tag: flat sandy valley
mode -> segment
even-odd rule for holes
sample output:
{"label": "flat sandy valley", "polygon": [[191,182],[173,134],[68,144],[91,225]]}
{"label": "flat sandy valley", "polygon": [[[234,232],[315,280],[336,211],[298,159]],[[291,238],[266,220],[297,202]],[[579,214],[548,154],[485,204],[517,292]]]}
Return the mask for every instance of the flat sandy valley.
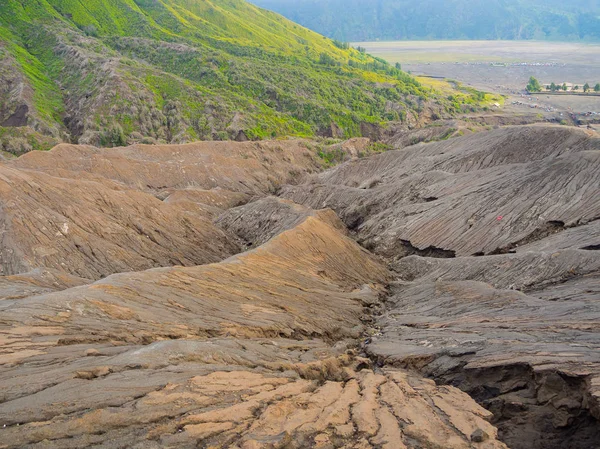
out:
{"label": "flat sandy valley", "polygon": [[[487,91],[500,93],[508,96],[507,106],[513,106],[518,109],[528,108],[528,105],[511,105],[515,101],[519,101],[530,76],[536,77],[544,85],[554,82],[558,84],[564,82],[582,86],[587,82],[592,86],[600,82],[600,45],[596,44],[546,42],[529,41],[403,41],[399,42],[369,42],[352,44],[366,48],[367,52],[387,60],[393,63],[400,62],[404,70],[419,75],[448,78]],[[549,96],[541,94],[534,101],[543,108],[554,109],[558,112],[573,111],[583,113],[593,112],[600,113],[600,96]]]}

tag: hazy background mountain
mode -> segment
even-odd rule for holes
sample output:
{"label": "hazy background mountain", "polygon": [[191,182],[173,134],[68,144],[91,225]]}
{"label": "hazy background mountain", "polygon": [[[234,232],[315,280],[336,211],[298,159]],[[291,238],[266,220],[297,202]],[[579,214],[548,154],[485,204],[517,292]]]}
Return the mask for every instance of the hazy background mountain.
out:
{"label": "hazy background mountain", "polygon": [[419,1],[397,0],[252,0],[255,4],[278,12],[292,20],[329,37],[345,41],[354,41],[416,39],[501,39],[600,40],[600,0],[576,0],[569,2],[554,0],[425,0]]}

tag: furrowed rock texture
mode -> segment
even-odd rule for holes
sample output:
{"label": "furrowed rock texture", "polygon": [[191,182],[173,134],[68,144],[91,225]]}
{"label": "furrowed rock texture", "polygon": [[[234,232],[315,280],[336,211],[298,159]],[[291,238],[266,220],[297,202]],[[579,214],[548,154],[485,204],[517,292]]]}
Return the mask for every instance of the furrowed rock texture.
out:
{"label": "furrowed rock texture", "polygon": [[600,220],[596,220],[584,226],[565,229],[560,227],[555,229],[556,233],[552,233],[548,237],[514,248],[514,252],[521,253],[531,251],[556,251],[566,249],[579,249],[591,251],[600,249]]}
{"label": "furrowed rock texture", "polygon": [[[352,240],[342,235],[330,225],[314,217],[308,217],[304,222],[261,247],[218,264],[189,267],[160,268],[143,272],[116,274],[93,284],[56,293],[23,299],[17,302],[3,301],[3,320],[36,327],[48,322],[66,323],[62,344],[72,341],[119,341],[139,344],[161,338],[181,338],[189,336],[287,337],[302,336],[320,336],[331,339],[360,336],[363,304],[377,302],[376,283],[383,284],[388,278],[388,272]],[[320,300],[316,303],[312,300],[315,296]]]}
{"label": "furrowed rock texture", "polygon": [[305,174],[317,172],[321,167],[315,156],[301,140],[250,142],[200,142],[178,145],[138,145],[108,149],[100,149],[92,146],[61,144],[49,152],[31,152],[12,162],[17,167],[37,170],[64,177],[95,176],[118,181],[136,189],[154,192],[190,189],[210,190],[215,189],[261,196],[275,191],[283,185],[298,182]]}
{"label": "furrowed rock texture", "polygon": [[368,248],[391,259],[413,254],[446,257],[501,253],[509,251],[563,229],[588,223],[600,217],[600,140],[579,129],[547,126],[507,127],[506,128],[436,143],[419,145],[344,164],[317,176],[306,184],[283,188],[282,197],[316,208],[333,208],[349,227],[356,230],[359,240]]}
{"label": "furrowed rock texture", "polygon": [[235,208],[230,209],[219,216],[215,223],[222,228],[241,238],[249,246],[260,246],[281,233],[296,226],[304,221],[309,217],[314,217],[327,223],[343,234],[348,234],[347,228],[335,213],[330,210],[324,210],[316,211],[289,201],[274,197],[269,197]]}
{"label": "furrowed rock texture", "polygon": [[248,449],[261,448],[415,448],[430,447],[506,449],[489,421],[492,415],[455,387],[439,387],[429,381],[396,369],[374,372],[369,361],[353,354],[354,339],[363,334],[366,308],[374,307],[391,274],[368,253],[340,231],[330,212],[310,213],[302,209],[303,217],[260,247],[217,264],[189,268],[177,267],[114,275],[93,284],[26,298],[0,301],[0,448],[9,449],[25,447],[76,448],[81,447],[190,448],[203,447]]}
{"label": "furrowed rock texture", "polygon": [[200,206],[206,215],[214,218],[218,216],[225,210],[243,205],[249,202],[253,198],[249,194],[225,190],[218,188],[210,190],[195,188],[187,188],[182,190],[174,189],[168,189],[162,192],[159,197],[164,197],[164,201],[171,204],[178,203],[184,204],[189,202]]}
{"label": "furrowed rock texture", "polygon": [[431,144],[415,146],[347,163],[316,176],[303,185],[284,187],[281,196],[311,207],[329,207],[336,211],[366,247],[385,257],[396,276],[384,309],[365,340],[365,352],[380,365],[415,370],[440,382],[461,388],[492,412],[502,440],[514,449],[586,449],[598,447],[600,432],[600,219],[600,141],[595,134],[572,128],[547,126],[508,127]]}
{"label": "furrowed rock texture", "polygon": [[0,277],[0,300],[9,299],[17,299],[40,294],[64,290],[70,288],[87,284],[93,282],[90,280],[70,275],[61,271],[48,269],[35,269],[30,272],[16,275]]}
{"label": "furrowed rock texture", "polygon": [[84,278],[97,279],[118,272],[146,270],[153,267],[178,265],[189,266],[217,262],[241,251],[233,236],[212,225],[211,220],[225,210],[274,191],[285,183],[292,183],[319,169],[320,165],[301,140],[282,142],[247,143],[229,142],[201,142],[196,144],[156,146],[145,145],[101,150],[91,146],[60,145],[48,152],[31,152],[0,167],[0,200],[2,229],[1,260],[0,273],[7,275],[24,272],[40,267],[62,270]]}
{"label": "furrowed rock texture", "polygon": [[381,315],[377,316],[364,342],[365,352],[380,366],[415,370],[440,382],[461,388],[494,414],[493,423],[498,426],[500,439],[514,449],[594,449],[600,440],[600,236],[600,140],[580,130],[561,127],[527,126],[511,127],[442,142],[416,146],[350,162],[323,173],[303,185],[284,187],[282,196],[308,206],[333,208],[366,246],[387,259],[395,276]]}
{"label": "furrowed rock texture", "polygon": [[[188,448],[204,447],[249,449],[254,448],[418,448],[425,447],[506,449],[505,445],[497,441],[495,428],[488,422],[489,412],[475,404],[467,395],[452,387],[438,387],[434,383],[399,370],[388,370],[378,375],[369,369],[356,370],[340,364],[346,357],[318,360],[328,349],[321,344],[282,340],[277,342],[256,340],[246,342],[223,340],[205,343],[184,341],[158,343],[142,348],[133,348],[114,355],[105,353],[85,360],[70,378],[38,394],[37,408],[5,414],[0,408],[0,421],[10,423],[3,430],[3,448],[42,447],[71,448],[83,447]],[[78,402],[79,407],[44,402],[53,393]],[[6,404],[20,407],[24,402],[17,399]],[[13,423],[19,419],[23,422],[18,426]],[[232,356],[223,357],[224,350]]]}
{"label": "furrowed rock texture", "polygon": [[118,272],[141,270],[159,266],[182,265],[196,265],[219,261],[240,251],[234,239],[213,225],[202,209],[165,203],[146,193],[128,188],[108,180],[81,180],[52,176],[42,172],[18,169],[5,165],[0,167],[0,226],[2,233],[0,252],[0,272],[5,275],[23,273],[39,267],[57,269],[81,277],[96,279]]}
{"label": "furrowed rock texture", "polygon": [[[0,283],[0,448],[232,448],[236,449],[442,448],[593,449],[600,439],[600,191],[600,143],[592,134],[566,127],[526,126],[512,127],[356,159],[318,175],[321,164],[302,142],[222,143],[156,147],[138,146],[108,150],[63,145],[48,153],[32,153],[0,166],[4,274]],[[376,251],[373,256],[351,237]]]}
{"label": "furrowed rock texture", "polygon": [[379,333],[367,346],[367,351],[381,363],[407,368],[414,368],[438,381],[456,386],[467,392],[494,413],[501,437],[512,448],[592,448],[600,439],[600,253],[573,249],[556,252],[530,252],[482,257],[438,259],[409,256],[394,265],[401,278],[392,289],[386,311],[377,322]]}

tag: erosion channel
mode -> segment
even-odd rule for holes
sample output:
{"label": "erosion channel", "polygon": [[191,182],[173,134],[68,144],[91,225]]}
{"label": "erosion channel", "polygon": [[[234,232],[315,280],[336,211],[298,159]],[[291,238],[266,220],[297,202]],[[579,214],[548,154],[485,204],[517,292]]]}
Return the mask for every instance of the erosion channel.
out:
{"label": "erosion channel", "polygon": [[0,314],[0,448],[350,448],[433,448],[592,449],[600,445],[600,198],[600,139],[594,132],[563,126],[514,126],[373,154],[365,153],[366,141],[358,138],[340,145],[348,161],[327,170],[306,141],[214,142],[180,145],[139,145],[110,149],[62,144],[48,152],[32,152],[0,165],[1,253]]}

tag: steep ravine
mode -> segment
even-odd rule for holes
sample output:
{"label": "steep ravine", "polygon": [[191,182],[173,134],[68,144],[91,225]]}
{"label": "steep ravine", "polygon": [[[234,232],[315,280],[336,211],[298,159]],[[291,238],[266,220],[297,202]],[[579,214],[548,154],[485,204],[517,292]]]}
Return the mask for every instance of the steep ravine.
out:
{"label": "steep ravine", "polygon": [[[498,428],[498,437],[512,449],[592,449],[600,447],[600,397],[592,391],[593,373],[571,362],[572,371],[549,363],[545,366],[535,367],[524,361],[512,361],[510,357],[487,366],[469,367],[470,362],[476,362],[477,349],[455,347],[434,353],[428,351],[400,356],[391,355],[381,351],[377,344],[386,335],[386,317],[394,313],[394,295],[398,294],[394,282],[381,296],[381,302],[365,310],[371,315],[363,320],[367,327],[361,343],[361,355],[372,360],[373,366],[383,369],[405,369],[434,380],[438,385],[451,385],[465,392],[493,414],[492,424]],[[401,345],[413,339],[406,336],[414,334],[415,330],[428,324],[404,323],[396,331],[407,339],[398,338],[392,344]],[[565,285],[564,281],[558,284],[545,286],[546,290]],[[428,349],[432,344],[426,340],[418,342]],[[509,324],[502,326],[509,330]]]}
{"label": "steep ravine", "polygon": [[303,185],[282,188],[281,197],[315,208],[332,208],[352,231],[355,240],[387,262],[394,274],[382,311],[376,311],[363,342],[364,353],[378,366],[408,369],[446,385],[457,386],[494,414],[493,423],[499,428],[499,436],[511,449],[594,449],[600,447],[600,255],[594,250],[600,243],[600,184],[600,141],[596,135],[572,128],[547,126],[512,127],[443,142],[417,146],[347,163],[315,176]]}
{"label": "steep ravine", "polygon": [[[483,321],[497,320],[497,326],[505,335],[498,335],[496,330],[483,339],[504,338],[505,353],[485,343],[468,341],[472,331],[466,327],[461,329],[459,322],[444,324],[431,322],[419,312],[403,314],[404,321],[389,322],[399,306],[397,296],[402,295],[408,267],[429,262],[432,257],[444,257],[429,253],[423,256],[417,255],[389,265],[401,269],[394,271],[397,277],[381,297],[381,303],[366,310],[372,315],[364,321],[368,327],[361,343],[362,355],[372,361],[373,365],[382,369],[406,369],[433,380],[440,385],[451,385],[465,392],[493,414],[492,424],[498,428],[498,437],[512,449],[594,449],[600,446],[600,396],[598,392],[598,337],[589,336],[594,340],[579,340],[576,333],[565,338],[547,335],[544,353],[534,344],[525,349],[517,345],[511,355],[511,344],[524,336],[517,333],[536,332],[511,326],[511,321],[500,316],[489,315]],[[577,300],[572,297],[583,293],[600,299],[600,275],[597,263],[588,267],[591,274],[567,274],[557,282],[544,285],[542,290],[528,292],[534,296],[548,296],[548,292],[553,292],[548,301],[559,301]],[[417,337],[420,331],[438,328],[443,334],[445,325],[452,327],[441,338],[442,344]],[[570,331],[576,332],[579,327],[592,334],[599,326],[587,327],[583,319],[578,327],[577,322]],[[490,265],[497,265],[501,256],[489,257],[476,257],[485,264],[485,258],[490,258]],[[403,305],[421,299],[410,291]],[[565,312],[549,310],[546,317],[537,317],[540,321]],[[587,347],[583,363],[577,353],[581,347]],[[515,269],[512,262],[503,261],[502,265],[510,271]],[[397,348],[404,345],[418,345],[422,350],[412,347],[404,351]],[[462,337],[468,344],[462,347],[455,342]],[[473,294],[467,290],[455,292],[457,296]],[[434,289],[444,288],[443,281],[438,281]],[[471,314],[467,309],[462,317],[468,320]],[[598,313],[597,307],[583,311]],[[549,332],[561,333],[559,326]],[[502,289],[492,294],[501,297]],[[453,308],[465,307],[457,302]],[[433,300],[430,308],[435,308],[437,303]],[[594,320],[598,315],[591,315],[589,319]],[[544,259],[536,261],[543,266]],[[539,355],[544,361],[535,360]],[[533,275],[525,271],[525,277]],[[453,263],[445,260],[440,263]],[[587,287],[574,287],[569,284]],[[503,307],[509,306],[509,300]]]}
{"label": "steep ravine", "polygon": [[[469,363],[475,359],[475,350],[456,348],[433,354],[418,354],[405,357],[388,357],[372,347],[380,340],[384,333],[386,314],[394,312],[394,296],[398,292],[396,283],[403,284],[399,279],[406,277],[406,265],[411,265],[408,259],[400,271],[396,270],[396,280],[379,294],[379,300],[365,306],[362,321],[366,326],[360,342],[360,355],[371,361],[376,373],[382,373],[391,369],[404,369],[434,380],[438,385],[450,385],[464,391],[494,415],[490,422],[499,429],[498,437],[512,449],[595,449],[600,438],[600,403],[591,391],[592,374],[577,368],[570,372],[558,366],[534,367],[525,362],[502,360],[495,365],[470,368]],[[272,227],[285,226],[285,222],[281,222],[282,214],[274,212],[284,204],[273,200],[265,200],[270,207],[258,207],[254,204],[254,213],[244,216],[246,229],[258,229],[268,234],[258,240],[268,240],[278,231]],[[430,248],[422,250],[415,248],[405,256],[419,256],[414,259],[416,263],[432,258],[446,259],[450,257],[446,252],[440,253]],[[543,244],[544,239],[558,232],[557,231],[532,235],[526,243],[530,245]],[[568,275],[559,282],[543,286],[546,291],[564,285],[568,280],[577,281],[579,276]],[[420,324],[405,325],[400,332],[410,335]],[[220,220],[227,222],[226,229],[230,230],[232,224],[225,214]],[[387,259],[389,265],[392,269],[400,262]],[[357,233],[349,229],[350,235],[360,243]],[[483,262],[490,257],[477,258]],[[290,202],[288,207],[299,207]]]}
{"label": "steep ravine", "polygon": [[[557,366],[534,367],[523,361],[512,362],[510,357],[489,366],[469,367],[470,362],[476,360],[475,349],[457,347],[450,349],[444,349],[432,354],[427,350],[431,343],[424,339],[420,342],[426,350],[422,353],[415,353],[405,356],[395,356],[381,351],[377,344],[386,334],[382,321],[388,312],[393,312],[393,306],[389,306],[389,298],[393,293],[383,298],[383,308],[368,309],[374,314],[362,344],[363,355],[371,360],[375,367],[407,369],[431,379],[440,385],[451,385],[465,392],[493,414],[492,424],[498,428],[498,437],[512,449],[596,449],[600,441],[600,402],[592,390],[593,374],[574,365],[572,372]],[[395,329],[400,334],[413,335],[420,324],[401,325],[401,330]],[[394,341],[394,345],[404,345],[405,341]]]}

